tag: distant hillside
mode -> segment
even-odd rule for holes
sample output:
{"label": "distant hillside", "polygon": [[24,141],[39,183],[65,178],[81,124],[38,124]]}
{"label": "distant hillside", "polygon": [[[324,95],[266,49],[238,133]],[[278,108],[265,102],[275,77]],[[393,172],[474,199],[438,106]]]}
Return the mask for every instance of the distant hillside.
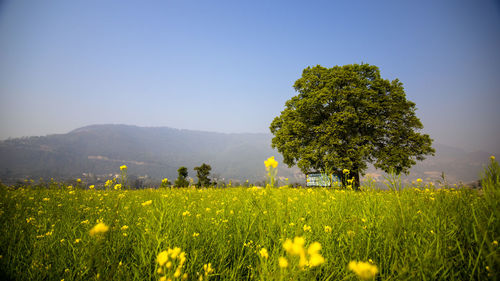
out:
{"label": "distant hillside", "polygon": [[[93,125],[74,130],[66,134],[12,139],[0,141],[0,179],[7,181],[20,178],[58,178],[62,179],[81,177],[83,173],[102,175],[118,173],[120,165],[127,164],[130,175],[147,176],[159,179],[165,177],[176,179],[178,166],[187,166],[190,170],[189,175],[195,177],[194,167],[206,162],[212,166],[212,174],[220,178],[238,180],[262,181],[265,177],[264,160],[271,156],[275,156],[280,164],[278,176],[290,178],[290,182],[303,182],[303,175],[297,168],[289,169],[283,164],[281,155],[270,146],[272,136],[268,134],[228,134],[175,129],[164,127],[142,127],[123,125]],[[437,180],[443,171],[450,182],[471,182],[476,180],[483,165],[487,163],[489,154],[485,152],[468,153],[463,150],[443,145],[434,144],[438,155],[416,165],[413,169],[409,179],[421,178],[431,180]],[[382,179],[382,173],[370,168],[369,175]]]}
{"label": "distant hillside", "polygon": [[[99,175],[117,173],[120,165],[125,164],[129,167],[129,173],[136,175],[148,175],[154,178],[163,178],[176,179],[179,166],[187,166],[190,170],[189,175],[195,177],[194,167],[206,163],[212,166],[212,174],[226,179],[258,181],[265,178],[264,160],[271,156],[275,156],[282,163],[282,157],[270,147],[271,136],[267,134],[229,134],[184,130],[162,127],[142,127],[123,125],[93,125],[77,129],[67,134],[13,139],[0,142],[0,179],[29,177],[58,178],[78,177],[85,173]],[[279,176],[300,179],[299,170],[280,167]]]}
{"label": "distant hillside", "polygon": [[[436,143],[432,145],[436,150],[436,155],[428,158],[412,167],[409,175],[404,177],[406,180],[411,181],[420,178],[426,181],[435,181],[442,180],[443,172],[447,182],[452,184],[457,183],[464,183],[469,184],[477,181],[483,169],[489,162],[489,157],[493,154],[482,151],[468,152],[461,149],[446,145]],[[367,173],[378,180],[384,180],[384,174],[380,171],[370,168]]]}

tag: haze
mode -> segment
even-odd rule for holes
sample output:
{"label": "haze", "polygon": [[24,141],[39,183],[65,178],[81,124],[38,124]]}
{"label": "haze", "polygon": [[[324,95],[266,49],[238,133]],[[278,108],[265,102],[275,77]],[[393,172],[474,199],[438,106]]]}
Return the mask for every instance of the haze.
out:
{"label": "haze", "polygon": [[305,67],[319,64],[326,67],[362,62],[377,65],[385,79],[399,78],[404,84],[408,99],[417,104],[417,113],[427,132],[437,142],[472,150],[500,152],[500,94],[499,90],[500,40],[500,5],[494,1],[260,1],[180,1],[0,1],[0,139],[14,137],[63,133],[85,125],[114,123],[144,126],[160,126],[218,132],[269,132],[269,124],[283,109],[285,101],[297,94],[291,86]]}

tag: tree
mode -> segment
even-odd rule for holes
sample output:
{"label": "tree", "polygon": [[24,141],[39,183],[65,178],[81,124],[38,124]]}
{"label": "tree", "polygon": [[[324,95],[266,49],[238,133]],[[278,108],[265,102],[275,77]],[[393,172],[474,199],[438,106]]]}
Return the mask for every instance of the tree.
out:
{"label": "tree", "polygon": [[294,87],[298,95],[285,102],[285,109],[271,122],[270,129],[273,134],[272,147],[277,149],[284,157],[284,162],[289,166],[297,165],[304,173],[325,171],[343,178],[342,170],[347,169],[354,178],[354,186],[359,187],[359,175],[364,173],[369,162],[386,172],[408,173],[409,168],[419,160],[425,159],[425,155],[434,154],[431,138],[426,134],[419,133],[423,126],[415,114],[415,104],[407,99],[401,82],[397,79],[391,81],[381,78],[378,67],[366,64],[356,64],[327,68],[321,66],[309,67],[303,70],[302,77],[295,82]]}
{"label": "tree", "polygon": [[210,180],[208,177],[210,173],[211,169],[211,166],[204,163],[201,166],[197,167],[194,168],[194,169],[197,173],[198,181],[196,185],[198,187],[206,187],[210,185]]}
{"label": "tree", "polygon": [[177,187],[185,187],[189,186],[189,182],[187,181],[188,171],[186,167],[182,166],[178,169],[178,177],[175,181],[174,185]]}

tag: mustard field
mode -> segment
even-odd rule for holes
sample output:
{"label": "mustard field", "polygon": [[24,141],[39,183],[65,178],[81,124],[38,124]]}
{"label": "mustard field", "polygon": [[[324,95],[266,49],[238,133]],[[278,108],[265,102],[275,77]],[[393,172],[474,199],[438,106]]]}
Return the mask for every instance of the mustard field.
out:
{"label": "mustard field", "polygon": [[3,280],[286,280],[495,280],[499,267],[500,249],[498,245],[500,225],[499,221],[498,194],[484,190],[458,189],[434,189],[423,184],[400,191],[365,190],[360,192],[317,188],[246,188],[204,189],[91,190],[62,186],[50,189],[33,186],[22,188],[0,187],[0,267]]}

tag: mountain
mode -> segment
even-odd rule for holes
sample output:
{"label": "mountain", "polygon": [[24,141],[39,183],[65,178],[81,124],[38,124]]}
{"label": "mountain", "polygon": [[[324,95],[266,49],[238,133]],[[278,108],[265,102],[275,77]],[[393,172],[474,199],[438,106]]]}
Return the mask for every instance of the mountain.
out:
{"label": "mountain", "polygon": [[[74,130],[66,134],[19,138],[0,141],[0,180],[7,182],[22,178],[52,178],[64,179],[80,177],[84,174],[108,176],[119,173],[119,166],[126,164],[130,175],[145,176],[158,179],[166,177],[172,180],[177,177],[177,170],[181,165],[189,168],[189,175],[195,177],[194,167],[206,163],[212,166],[212,175],[220,179],[244,181],[248,179],[253,182],[265,179],[266,172],[262,161],[273,155],[280,164],[278,176],[282,178],[289,178],[291,182],[304,182],[304,176],[297,167],[287,169],[280,154],[270,147],[272,134],[229,134],[176,129],[165,127],[141,127],[125,125],[93,125]],[[411,180],[418,178],[426,180],[439,180],[443,171],[448,182],[452,183],[476,181],[482,168],[487,162],[490,154],[482,151],[472,152],[440,144],[435,144],[436,156],[430,157],[414,166],[406,179]],[[372,177],[383,181],[383,173],[371,167],[367,172]]]}
{"label": "mountain", "polygon": [[[489,161],[489,157],[493,154],[481,151],[468,152],[462,149],[434,142],[433,146],[436,151],[435,156],[429,156],[423,161],[419,162],[410,169],[410,174],[402,177],[407,181],[413,181],[420,178],[427,182],[432,181],[443,181],[442,177],[444,176],[447,183],[454,184],[462,183],[467,184],[476,183],[480,176],[480,174]],[[371,166],[366,173],[378,181],[384,180],[384,176],[386,176],[383,172],[376,170]]]}
{"label": "mountain", "polygon": [[[128,166],[129,174],[141,176],[145,175],[158,179],[166,177],[172,180],[177,177],[177,169],[181,166],[189,167],[189,176],[195,176],[194,167],[206,163],[212,166],[211,174],[224,179],[259,181],[265,178],[264,160],[273,155],[282,164],[282,157],[270,147],[271,135],[265,134],[228,134],[175,129],[166,127],[142,127],[123,125],[93,125],[74,130],[66,134],[51,135],[42,137],[34,137],[11,139],[0,142],[0,179],[5,181],[20,178],[51,178],[62,178],[81,177],[83,173],[97,175],[115,174],[119,172],[119,166],[124,164]],[[278,176],[299,180],[302,175],[297,168],[290,169],[281,165]]]}

